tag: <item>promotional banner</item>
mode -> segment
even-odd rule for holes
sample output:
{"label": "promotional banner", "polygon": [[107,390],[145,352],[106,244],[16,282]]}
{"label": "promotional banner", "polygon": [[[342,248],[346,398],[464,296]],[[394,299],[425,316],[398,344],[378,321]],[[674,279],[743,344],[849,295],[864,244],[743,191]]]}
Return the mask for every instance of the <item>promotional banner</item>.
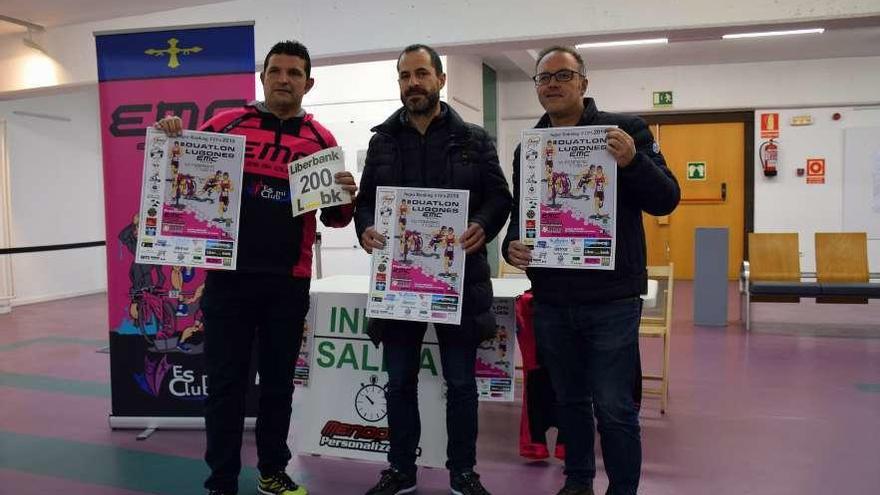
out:
{"label": "promotional banner", "polygon": [[[311,324],[313,353],[308,389],[297,389],[294,397],[297,404],[293,417],[295,445],[298,452],[386,462],[390,445],[385,394],[388,377],[383,367],[382,349],[375,346],[366,333],[366,294],[336,292],[332,287],[330,292],[313,292],[309,318]],[[416,463],[423,466],[444,467],[446,455],[445,401],[438,342],[433,327],[429,325],[421,352],[418,394],[422,428]]]}
{"label": "promotional banner", "polygon": [[184,130],[181,136],[170,138],[164,132],[150,128],[146,134],[136,263],[189,266],[187,267],[235,270],[245,144],[245,136]]}
{"label": "promotional banner", "polygon": [[353,198],[351,194],[335,183],[334,178],[336,173],[345,171],[345,165],[343,149],[338,146],[323,150],[293,162],[289,164],[289,176],[293,213],[294,217],[306,212],[351,203]]}
{"label": "promotional banner", "polygon": [[[255,66],[253,24],[245,24],[190,28],[160,28],[151,31],[96,33],[105,197],[112,402],[111,420],[128,417],[202,417],[202,403],[208,387],[203,364],[203,328],[199,304],[203,289],[204,270],[198,268],[170,267],[137,263],[135,257],[139,244],[149,241],[139,239],[140,224],[150,216],[141,217],[139,205],[145,149],[146,128],[167,115],[181,116],[185,128],[194,129],[224,109],[237,108],[254,98],[254,72]],[[255,410],[253,397],[249,397],[249,416]],[[220,191],[211,196],[219,201]]]}
{"label": "promotional banner", "polygon": [[373,249],[371,272],[370,297],[367,308],[369,317],[455,324],[460,324],[464,276],[464,253],[458,240],[467,228],[469,191],[419,188],[379,187],[376,191],[375,227],[387,240],[384,249]]}
{"label": "promotional banner", "polygon": [[606,126],[583,126],[525,130],[522,134],[520,168],[520,229],[523,234],[523,243],[532,247],[532,267],[613,270],[615,249],[617,169],[616,161],[607,149]]}

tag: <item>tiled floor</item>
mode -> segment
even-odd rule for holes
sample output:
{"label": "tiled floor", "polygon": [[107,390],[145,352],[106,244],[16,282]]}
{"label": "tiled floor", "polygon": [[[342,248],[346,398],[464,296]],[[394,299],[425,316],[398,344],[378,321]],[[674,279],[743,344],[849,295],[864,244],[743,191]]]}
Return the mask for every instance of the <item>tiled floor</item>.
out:
{"label": "tiled floor", "polygon": [[[667,414],[660,417],[656,401],[647,401],[642,414],[644,453],[642,495],[880,494],[880,303],[863,306],[759,304],[754,307],[754,332],[746,334],[737,320],[725,328],[693,327],[690,283],[677,283],[672,357],[671,400]],[[135,441],[135,431],[111,431],[107,424],[110,400],[108,354],[95,352],[106,344],[106,297],[93,296],[16,308],[11,315],[0,316],[0,494],[133,495],[137,493],[198,494],[206,469],[202,462],[203,432],[159,431],[147,441]],[[495,494],[554,494],[563,480],[559,461],[532,463],[516,456],[519,404],[482,404],[478,471]],[[380,465],[306,456],[296,457],[289,470],[315,494],[360,494],[376,479]],[[448,494],[444,470],[421,470],[419,494]],[[253,435],[247,434],[243,458],[248,466],[256,462]],[[643,343],[645,366],[656,364],[657,342]],[[253,493],[254,469],[243,472],[241,493]],[[738,319],[738,301],[731,291],[730,318]],[[601,471],[596,484],[598,494],[607,484]]]}

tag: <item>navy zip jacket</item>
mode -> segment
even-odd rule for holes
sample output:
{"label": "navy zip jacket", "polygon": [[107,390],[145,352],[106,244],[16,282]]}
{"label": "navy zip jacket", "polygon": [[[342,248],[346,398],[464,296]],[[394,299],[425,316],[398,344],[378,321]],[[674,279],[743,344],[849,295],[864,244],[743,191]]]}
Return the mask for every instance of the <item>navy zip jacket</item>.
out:
{"label": "navy zip jacket", "polygon": [[[526,272],[531,282],[535,300],[547,304],[566,305],[612,301],[645,293],[647,289],[646,245],[642,219],[642,211],[658,216],[670,214],[680,201],[680,189],[678,183],[666,164],[645,121],[639,117],[599,111],[592,98],[584,98],[585,109],[577,126],[598,125],[617,126],[633,138],[636,150],[632,163],[624,169],[618,168],[617,221],[615,259],[615,269],[610,271],[548,268],[528,268]],[[509,263],[508,251],[509,242],[520,239],[519,206],[514,207],[502,251]],[[514,200],[518,206],[520,199],[519,175],[520,165],[520,149],[518,145],[513,162]],[[550,118],[545,113],[534,128],[551,128]]]}

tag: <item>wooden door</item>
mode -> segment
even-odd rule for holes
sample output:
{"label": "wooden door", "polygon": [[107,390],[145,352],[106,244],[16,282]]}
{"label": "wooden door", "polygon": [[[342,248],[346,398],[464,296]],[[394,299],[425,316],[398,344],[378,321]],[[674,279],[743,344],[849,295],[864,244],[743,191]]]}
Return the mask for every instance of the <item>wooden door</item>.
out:
{"label": "wooden door", "polygon": [[682,124],[663,124],[651,127],[668,165],[678,180],[682,191],[682,202],[669,217],[656,217],[645,215],[644,221],[648,245],[648,265],[675,262],[675,278],[687,280],[694,278],[694,245],[695,229],[699,227],[727,227],[729,232],[728,275],[731,280],[737,279],[743,256],[744,214],[744,143],[745,124],[736,123]]}

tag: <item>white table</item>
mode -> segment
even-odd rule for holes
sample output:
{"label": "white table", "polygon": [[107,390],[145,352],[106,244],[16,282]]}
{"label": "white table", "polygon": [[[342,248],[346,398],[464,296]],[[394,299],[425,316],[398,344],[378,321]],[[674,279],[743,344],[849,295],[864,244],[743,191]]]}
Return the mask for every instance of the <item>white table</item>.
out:
{"label": "white table", "polygon": [[[311,281],[311,292],[318,293],[365,294],[369,293],[369,277],[364,275],[341,275]],[[530,281],[524,277],[517,278],[492,278],[494,297],[498,299],[514,298],[522,294],[531,287]],[[657,280],[649,279],[647,293],[641,296],[646,306],[653,307],[656,303],[659,284]]]}

